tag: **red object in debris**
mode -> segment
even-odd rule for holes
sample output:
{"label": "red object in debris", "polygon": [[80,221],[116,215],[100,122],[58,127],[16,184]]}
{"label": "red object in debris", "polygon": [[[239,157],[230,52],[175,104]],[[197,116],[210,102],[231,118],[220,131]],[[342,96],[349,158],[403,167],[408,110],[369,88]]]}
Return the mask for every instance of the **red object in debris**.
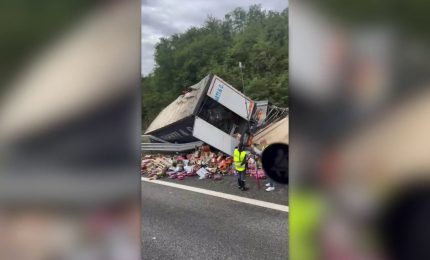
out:
{"label": "red object in debris", "polygon": [[210,152],[210,146],[206,145],[203,145],[202,148],[203,151],[206,152]]}
{"label": "red object in debris", "polygon": [[184,180],[185,178],[185,176],[183,175],[179,175],[178,178],[180,180]]}
{"label": "red object in debris", "polygon": [[256,171],[252,173],[251,172],[251,176],[256,178],[257,179],[265,179],[266,177],[266,176],[263,170],[260,169]]}
{"label": "red object in debris", "polygon": [[219,163],[218,164],[218,168],[222,171],[226,170],[228,166],[225,160],[223,160]]}

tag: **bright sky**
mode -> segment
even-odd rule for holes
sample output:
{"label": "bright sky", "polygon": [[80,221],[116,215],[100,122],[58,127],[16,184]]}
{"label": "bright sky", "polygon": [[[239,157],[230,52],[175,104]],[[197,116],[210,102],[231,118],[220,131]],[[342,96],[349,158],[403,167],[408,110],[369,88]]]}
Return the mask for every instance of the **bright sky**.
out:
{"label": "bright sky", "polygon": [[250,5],[257,4],[261,4],[262,8],[267,10],[282,11],[288,6],[288,0],[262,0],[258,1],[254,0],[189,0],[185,1],[171,0],[142,0],[141,8],[142,14],[141,26],[142,34],[141,44],[142,52],[141,56],[142,66],[142,75],[147,75],[153,70],[154,64],[154,55],[155,45],[161,37],[167,37],[173,34],[184,32],[189,28],[193,26],[202,26],[208,15],[223,19],[225,14],[233,10],[237,7],[241,7],[247,10]]}

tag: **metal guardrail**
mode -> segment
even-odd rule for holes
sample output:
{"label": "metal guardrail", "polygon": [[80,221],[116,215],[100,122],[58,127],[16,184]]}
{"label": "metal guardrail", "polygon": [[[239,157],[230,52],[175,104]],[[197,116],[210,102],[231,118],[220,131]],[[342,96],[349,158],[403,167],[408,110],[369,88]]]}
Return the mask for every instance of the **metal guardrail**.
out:
{"label": "metal guardrail", "polygon": [[187,151],[195,149],[195,147],[203,145],[203,141],[198,141],[194,142],[186,143],[182,144],[166,143],[141,143],[141,151],[145,151],[150,152],[148,151],[165,152],[180,152]]}
{"label": "metal guardrail", "polygon": [[170,143],[160,138],[156,137],[152,135],[141,135],[141,139],[143,142],[143,139],[148,138],[146,139],[150,139],[163,143]]}
{"label": "metal guardrail", "polygon": [[261,125],[258,126],[255,132],[256,133],[257,133],[268,126],[277,122],[289,115],[289,108],[283,108],[272,105],[270,105],[268,106],[268,110],[266,116],[266,117]]}

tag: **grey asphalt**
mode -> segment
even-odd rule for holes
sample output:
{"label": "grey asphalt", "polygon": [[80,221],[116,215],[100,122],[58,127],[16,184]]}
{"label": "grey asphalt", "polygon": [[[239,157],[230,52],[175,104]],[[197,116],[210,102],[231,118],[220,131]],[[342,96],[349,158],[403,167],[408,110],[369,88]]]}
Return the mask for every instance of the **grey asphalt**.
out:
{"label": "grey asphalt", "polygon": [[244,192],[237,188],[237,178],[232,175],[226,175],[228,176],[223,176],[222,180],[213,181],[213,179],[207,179],[199,180],[197,176],[187,177],[183,180],[165,178],[159,179],[161,180],[205,189],[236,195],[254,199],[261,200],[277,204],[288,205],[288,185],[276,184],[275,182],[275,190],[271,192],[265,191],[266,187],[264,186],[267,182],[267,180],[259,180],[259,184],[255,178],[247,177],[246,180],[246,186],[249,187],[249,190]]}
{"label": "grey asphalt", "polygon": [[229,259],[233,260],[272,259],[288,259],[288,213],[229,200],[153,183],[142,182],[142,259],[160,259],[165,260],[174,259],[178,260],[185,259]]}

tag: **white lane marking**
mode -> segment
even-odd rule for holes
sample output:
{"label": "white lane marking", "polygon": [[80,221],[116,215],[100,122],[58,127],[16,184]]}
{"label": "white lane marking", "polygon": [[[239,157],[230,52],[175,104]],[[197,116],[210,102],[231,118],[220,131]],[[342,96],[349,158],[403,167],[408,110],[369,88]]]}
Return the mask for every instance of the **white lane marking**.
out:
{"label": "white lane marking", "polygon": [[180,184],[174,183],[158,180],[150,180],[145,177],[141,177],[141,180],[146,182],[158,184],[172,187],[182,189],[199,193],[213,196],[226,199],[253,205],[272,209],[285,212],[289,212],[289,207],[284,205],[277,204],[263,201],[238,196],[215,191],[203,189]]}

